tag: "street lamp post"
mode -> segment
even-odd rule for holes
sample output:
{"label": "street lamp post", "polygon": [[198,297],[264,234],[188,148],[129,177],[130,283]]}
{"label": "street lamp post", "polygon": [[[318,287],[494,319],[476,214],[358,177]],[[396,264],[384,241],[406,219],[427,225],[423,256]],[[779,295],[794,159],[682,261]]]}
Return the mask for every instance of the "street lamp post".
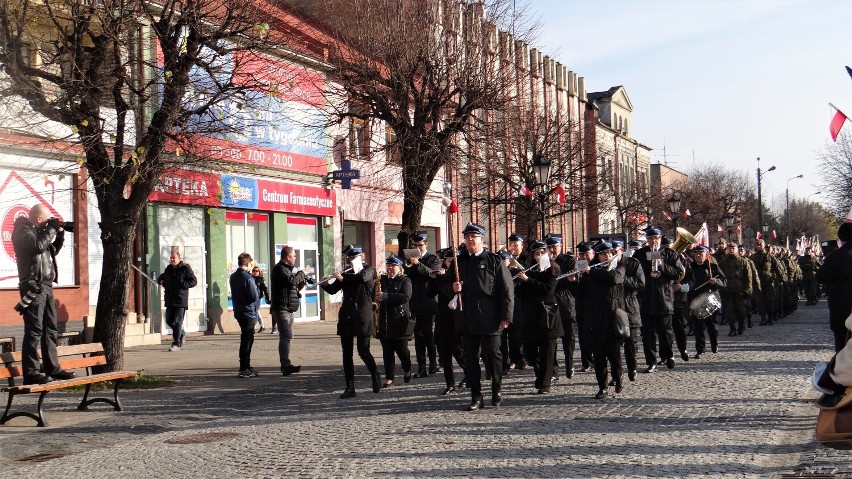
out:
{"label": "street lamp post", "polygon": [[758,227],[763,224],[762,198],[761,184],[762,178],[762,174],[763,174],[776,170],[776,166],[772,166],[764,172],[759,167],[760,162],[760,158],[758,156],[757,160],[758,164],[757,172],[758,206]]}
{"label": "street lamp post", "polygon": [[532,160],[532,164],[533,172],[535,176],[536,182],[541,188],[539,194],[541,221],[541,236],[542,242],[546,232],[546,210],[545,212],[546,202],[547,184],[549,179],[550,171],[550,163],[544,155],[539,153],[534,153]]}
{"label": "street lamp post", "polygon": [[804,176],[800,174],[787,180],[786,190],[785,209],[785,238],[787,239],[787,243],[789,243],[789,182],[794,179],[800,179]]}
{"label": "street lamp post", "polygon": [[672,213],[672,219],[674,226],[674,236],[677,237],[678,217],[681,205],[681,200],[677,195],[673,194],[667,201],[668,201],[669,208]]}
{"label": "street lamp post", "polygon": [[733,227],[735,219],[734,215],[732,213],[728,213],[724,218],[727,229],[728,235],[728,241],[730,242],[732,238]]}

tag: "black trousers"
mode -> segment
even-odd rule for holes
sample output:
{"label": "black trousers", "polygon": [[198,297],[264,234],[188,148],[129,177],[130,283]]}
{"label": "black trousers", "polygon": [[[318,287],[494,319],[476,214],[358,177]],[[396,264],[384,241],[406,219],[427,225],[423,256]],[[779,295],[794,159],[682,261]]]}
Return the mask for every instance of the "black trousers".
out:
{"label": "black trousers", "polygon": [[503,357],[503,369],[507,370],[510,363],[513,363],[520,368],[524,368],[523,341],[522,327],[514,322],[504,329],[501,335],[501,353]]}
{"label": "black trousers", "polygon": [[532,366],[535,373],[535,388],[538,389],[550,386],[551,377],[554,375],[553,369],[555,358],[557,338],[539,340],[531,339],[526,339],[524,343],[524,349],[527,363]]}
{"label": "black trousers", "polygon": [[574,360],[573,358],[576,347],[576,332],[575,334],[576,323],[569,318],[567,319],[562,319],[562,323],[564,334],[561,338],[562,343],[566,374],[574,369]]}
{"label": "black trousers", "polygon": [[613,379],[620,384],[622,380],[623,370],[621,358],[622,340],[609,333],[606,339],[595,344],[594,348],[595,364],[594,362],[596,379],[600,390],[606,390],[609,382],[608,377],[607,364],[609,364]]}
{"label": "black trousers", "polygon": [[354,380],[353,342],[357,342],[357,349],[359,356],[367,367],[371,374],[377,373],[377,366],[375,360],[370,351],[370,336],[340,336],[345,380],[350,381]]}
{"label": "black trousers", "polygon": [[638,346],[641,340],[640,329],[640,324],[631,321],[630,326],[630,336],[624,340],[624,354],[625,364],[628,371],[636,371],[638,367],[637,354],[638,356]]}
{"label": "black trousers", "polygon": [[172,331],[173,340],[172,343],[173,346],[181,347],[185,338],[185,333],[183,326],[186,310],[188,308],[176,307],[167,307],[165,313],[165,321],[166,323]]}
{"label": "black trousers", "polygon": [[593,346],[589,344],[584,336],[582,324],[582,319],[578,316],[576,320],[577,329],[576,329],[580,353],[581,367],[585,369],[592,365],[594,361],[593,352]]}
{"label": "black trousers", "polygon": [[479,364],[481,350],[486,362],[486,368],[490,368],[492,379],[491,387],[493,396],[500,393],[502,381],[502,357],[500,349],[500,335],[463,335],[463,345],[465,357],[465,371],[467,384],[471,391],[472,400],[482,400],[481,381],[482,371]]}
{"label": "black trousers", "polygon": [[244,318],[238,317],[236,318],[241,330],[239,354],[239,367],[241,371],[251,368],[251,356],[255,333],[256,320],[253,318]]}
{"label": "black trousers", "polygon": [[675,341],[678,351],[682,353],[687,351],[687,339],[688,321],[683,308],[675,308],[672,317],[672,329]]}
{"label": "black trousers", "polygon": [[[641,318],[641,332],[645,359],[648,366],[656,365],[659,360],[666,360],[673,357],[672,344],[674,340],[674,336],[672,326],[672,318],[671,314],[644,314]],[[657,348],[657,339],[659,336],[659,352]]]}
{"label": "black trousers", "polygon": [[445,381],[448,386],[454,386],[455,382],[453,357],[464,373],[465,366],[465,360],[461,337],[455,333],[455,326],[453,322],[439,319],[436,322],[435,335],[436,345],[443,370]]}
{"label": "black trousers", "polygon": [[691,317],[694,327],[696,352],[702,354],[706,351],[705,329],[709,338],[712,350],[716,350],[718,343],[718,332],[715,319],[715,315],[711,315],[703,319],[700,319],[695,317]]}
{"label": "black trousers", "polygon": [[428,357],[430,367],[436,365],[436,347],[433,330],[434,326],[435,314],[424,314],[415,316],[415,327],[414,331],[415,351],[416,358],[418,365],[425,365]]}
{"label": "black trousers", "polygon": [[28,307],[24,310],[23,318],[24,322],[24,334],[22,348],[22,365],[24,376],[34,376],[40,373],[39,350],[44,361],[44,373],[50,375],[59,372],[59,362],[56,349],[58,335],[56,311],[52,285],[48,283],[42,285],[42,292],[37,294],[32,300]]}
{"label": "black trousers", "polygon": [[399,358],[404,373],[409,373],[411,370],[411,360],[409,348],[409,339],[382,339],[381,342],[383,353],[383,358],[386,380],[393,380],[395,376],[395,356]]}

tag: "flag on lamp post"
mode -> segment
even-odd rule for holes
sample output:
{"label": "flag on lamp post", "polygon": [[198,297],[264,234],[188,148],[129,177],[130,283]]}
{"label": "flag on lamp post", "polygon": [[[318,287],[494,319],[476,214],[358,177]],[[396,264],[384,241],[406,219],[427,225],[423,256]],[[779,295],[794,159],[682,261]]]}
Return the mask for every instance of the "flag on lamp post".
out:
{"label": "flag on lamp post", "polygon": [[725,228],[723,226],[719,225],[717,225],[717,231],[720,232],[725,232]]}
{"label": "flag on lamp post", "polygon": [[829,103],[830,108],[832,113],[831,114],[830,132],[832,140],[836,142],[838,136],[845,122],[848,118],[843,112],[838,109],[833,104]]}
{"label": "flag on lamp post", "polygon": [[756,235],[756,240],[758,240],[762,239],[763,236],[761,232],[757,232]]}
{"label": "flag on lamp post", "polygon": [[522,182],[519,186],[518,191],[518,196],[524,196],[531,197],[532,195],[532,191],[527,187],[525,183]]}
{"label": "flag on lamp post", "polygon": [[554,190],[557,196],[557,200],[559,205],[564,205],[566,198],[566,191],[564,185],[564,183],[560,182],[560,183]]}
{"label": "flag on lamp post", "polygon": [[663,216],[666,220],[671,221],[672,219],[670,215],[667,212],[663,211]]}
{"label": "flag on lamp post", "polygon": [[686,209],[683,214],[683,218],[686,218],[691,216],[691,213],[689,209]]}
{"label": "flag on lamp post", "polygon": [[773,239],[777,239],[777,234],[776,230],[772,230],[771,235]]}

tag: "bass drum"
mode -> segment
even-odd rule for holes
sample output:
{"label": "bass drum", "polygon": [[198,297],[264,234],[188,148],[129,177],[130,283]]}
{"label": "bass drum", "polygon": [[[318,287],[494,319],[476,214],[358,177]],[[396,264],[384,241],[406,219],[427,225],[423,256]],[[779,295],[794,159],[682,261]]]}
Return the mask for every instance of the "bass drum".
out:
{"label": "bass drum", "polygon": [[716,291],[712,291],[703,293],[694,298],[690,304],[690,313],[694,316],[700,319],[705,319],[721,309],[721,299],[719,293]]}

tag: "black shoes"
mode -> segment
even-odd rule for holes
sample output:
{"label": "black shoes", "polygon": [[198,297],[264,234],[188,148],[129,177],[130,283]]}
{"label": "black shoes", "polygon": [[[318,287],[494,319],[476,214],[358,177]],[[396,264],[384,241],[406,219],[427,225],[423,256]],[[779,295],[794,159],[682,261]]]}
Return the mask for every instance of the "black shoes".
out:
{"label": "black shoes", "polygon": [[668,358],[665,363],[667,368],[669,369],[673,369],[675,367],[675,363],[673,359],[674,358]]}
{"label": "black shoes", "polygon": [[381,387],[384,389],[384,388],[388,388],[392,386],[394,384],[394,380],[390,379],[384,382]]}
{"label": "black shoes", "polygon": [[634,382],[636,379],[637,371],[635,370],[630,370],[628,373],[628,377],[629,381]]}
{"label": "black shoes", "polygon": [[619,380],[615,385],[615,393],[618,394],[622,392],[623,390],[623,385]]}
{"label": "black shoes", "polygon": [[51,377],[55,380],[64,380],[73,379],[77,377],[76,373],[70,371],[62,370],[58,372],[51,375]]}
{"label": "black shoes", "polygon": [[457,386],[457,388],[466,388],[467,385],[465,376],[459,382]]}
{"label": "black shoes", "polygon": [[449,395],[455,393],[456,389],[454,386],[450,385],[449,385],[443,390],[444,391],[440,394],[444,396]]}
{"label": "black shoes", "polygon": [[491,403],[493,407],[500,407],[502,403],[502,396],[498,393],[494,395],[492,395],[492,399]]}
{"label": "black shoes", "polygon": [[355,397],[356,393],[354,384],[354,380],[347,380],[346,384],[346,388],[342,394],[340,395],[340,399],[346,399]]}
{"label": "black shoes", "polygon": [[728,335],[729,336],[736,336],[737,334],[736,330],[731,330]]}
{"label": "black shoes", "polygon": [[477,399],[479,400],[474,400],[464,409],[467,411],[474,411],[480,409],[484,409],[484,403],[482,399]]}
{"label": "black shoes", "polygon": [[657,370],[656,365],[651,365],[643,372],[648,373],[653,373]]}
{"label": "black shoes", "polygon": [[43,374],[38,374],[33,376],[24,376],[23,381],[23,385],[37,385],[46,384],[52,381],[52,378]]}
{"label": "black shoes", "polygon": [[599,390],[597,394],[595,395],[595,399],[604,399],[606,396],[607,395],[606,390],[602,389],[603,390]]}
{"label": "black shoes", "polygon": [[372,389],[374,393],[379,393],[382,388],[382,383],[380,375],[378,371],[376,371],[376,372],[372,374]]}
{"label": "black shoes", "polygon": [[435,364],[430,365],[430,366],[428,370],[428,374],[433,375],[442,372],[442,368]]}
{"label": "black shoes", "polygon": [[406,371],[408,372],[404,372],[404,376],[403,377],[404,383],[410,383],[411,379],[412,379],[412,375],[411,371]]}
{"label": "black shoes", "polygon": [[425,364],[421,364],[418,368],[418,372],[414,374],[414,378],[424,378],[428,376],[428,373]]}
{"label": "black shoes", "polygon": [[684,362],[688,362],[689,360],[689,356],[687,352],[685,351],[683,351],[679,354],[681,354],[681,357]]}
{"label": "black shoes", "polygon": [[292,365],[292,364],[282,368],[282,376],[288,376],[291,374],[300,372],[302,366],[298,365]]}
{"label": "black shoes", "polygon": [[569,379],[573,378],[575,372],[573,368],[570,368],[566,370],[566,377]]}
{"label": "black shoes", "polygon": [[717,353],[718,351],[718,345],[714,345],[716,344],[712,345],[711,344],[711,349],[712,353]]}

